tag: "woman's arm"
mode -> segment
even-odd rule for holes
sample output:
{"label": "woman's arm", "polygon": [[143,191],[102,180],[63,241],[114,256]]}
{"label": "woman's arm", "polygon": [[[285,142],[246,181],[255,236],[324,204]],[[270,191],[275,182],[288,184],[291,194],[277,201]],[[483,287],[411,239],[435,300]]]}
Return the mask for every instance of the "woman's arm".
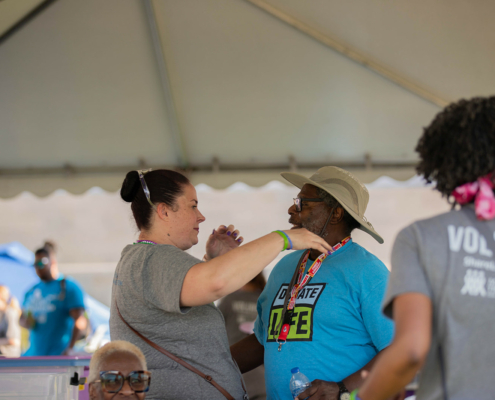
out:
{"label": "woman's arm", "polygon": [[417,293],[406,293],[396,297],[393,302],[393,313],[395,324],[395,336],[392,343],[379,358],[359,391],[359,397],[363,400],[385,400],[396,394],[409,383],[410,383],[423,364],[428,354],[431,342],[432,307],[430,298],[423,294]]}
{"label": "woman's arm", "polygon": [[[204,263],[196,264],[187,272],[182,288],[180,301],[181,307],[187,307],[198,306],[210,303],[224,296],[237,290],[252,279],[272,261],[273,261],[283,248],[285,240],[277,233],[271,233],[265,236]],[[284,232],[290,236],[294,250],[311,248],[326,253],[331,250],[331,246],[318,236],[304,229],[296,229]]]}

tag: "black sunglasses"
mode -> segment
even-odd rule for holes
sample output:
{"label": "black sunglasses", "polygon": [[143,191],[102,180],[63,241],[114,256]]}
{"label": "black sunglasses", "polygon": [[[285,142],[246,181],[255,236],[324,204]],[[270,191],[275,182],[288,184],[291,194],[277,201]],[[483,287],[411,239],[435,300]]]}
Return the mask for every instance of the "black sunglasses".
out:
{"label": "black sunglasses", "polygon": [[322,202],[325,200],[318,198],[294,198],[294,204],[297,212],[301,212],[302,210],[302,203],[305,202]]}
{"label": "black sunglasses", "polygon": [[128,381],[130,386],[136,394],[137,393],[148,392],[151,380],[151,373],[147,371],[132,371],[126,378],[120,371],[100,371],[100,380],[93,381],[100,383],[103,391],[110,393],[118,393],[122,388],[125,381]]}

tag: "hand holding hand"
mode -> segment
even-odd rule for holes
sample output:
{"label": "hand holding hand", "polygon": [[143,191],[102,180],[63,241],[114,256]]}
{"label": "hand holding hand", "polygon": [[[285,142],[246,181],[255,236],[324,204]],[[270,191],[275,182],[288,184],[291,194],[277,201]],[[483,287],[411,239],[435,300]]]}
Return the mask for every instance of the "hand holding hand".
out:
{"label": "hand holding hand", "polygon": [[220,227],[213,231],[213,232],[208,239],[206,246],[206,253],[205,260],[207,261],[224,254],[240,246],[244,239],[240,235],[239,231],[232,225],[227,226],[221,225]]}
{"label": "hand holding hand", "polygon": [[307,398],[313,400],[339,400],[339,386],[334,382],[330,382],[319,380],[314,380],[311,384],[313,385],[298,395],[298,397],[294,400],[303,400]]}

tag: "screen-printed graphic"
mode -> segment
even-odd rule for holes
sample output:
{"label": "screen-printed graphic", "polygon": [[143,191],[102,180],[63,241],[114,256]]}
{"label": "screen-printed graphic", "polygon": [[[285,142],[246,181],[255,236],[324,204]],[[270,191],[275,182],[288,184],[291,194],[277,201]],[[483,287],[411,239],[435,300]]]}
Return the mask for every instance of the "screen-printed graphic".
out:
{"label": "screen-printed graphic", "polygon": [[[320,283],[316,284],[308,284],[300,291],[297,298],[293,316],[290,324],[291,328],[286,340],[289,341],[311,341],[313,334],[313,317],[315,308],[319,298],[326,285],[325,283]],[[277,327],[279,328],[285,296],[288,288],[288,284],[283,284],[277,293],[270,310],[268,333],[267,342],[275,342],[278,335]]]}

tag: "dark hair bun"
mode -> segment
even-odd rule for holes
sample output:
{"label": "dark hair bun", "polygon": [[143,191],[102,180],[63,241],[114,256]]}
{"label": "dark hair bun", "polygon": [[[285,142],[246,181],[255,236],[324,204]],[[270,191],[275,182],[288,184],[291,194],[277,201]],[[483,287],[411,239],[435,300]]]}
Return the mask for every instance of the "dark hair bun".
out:
{"label": "dark hair bun", "polygon": [[120,192],[121,198],[125,201],[129,203],[133,201],[139,189],[140,184],[139,179],[139,175],[137,171],[131,171],[127,173],[125,178]]}
{"label": "dark hair bun", "polygon": [[50,253],[55,253],[56,251],[57,246],[56,246],[55,242],[51,241],[45,241],[44,246],[43,244],[43,249]]}

